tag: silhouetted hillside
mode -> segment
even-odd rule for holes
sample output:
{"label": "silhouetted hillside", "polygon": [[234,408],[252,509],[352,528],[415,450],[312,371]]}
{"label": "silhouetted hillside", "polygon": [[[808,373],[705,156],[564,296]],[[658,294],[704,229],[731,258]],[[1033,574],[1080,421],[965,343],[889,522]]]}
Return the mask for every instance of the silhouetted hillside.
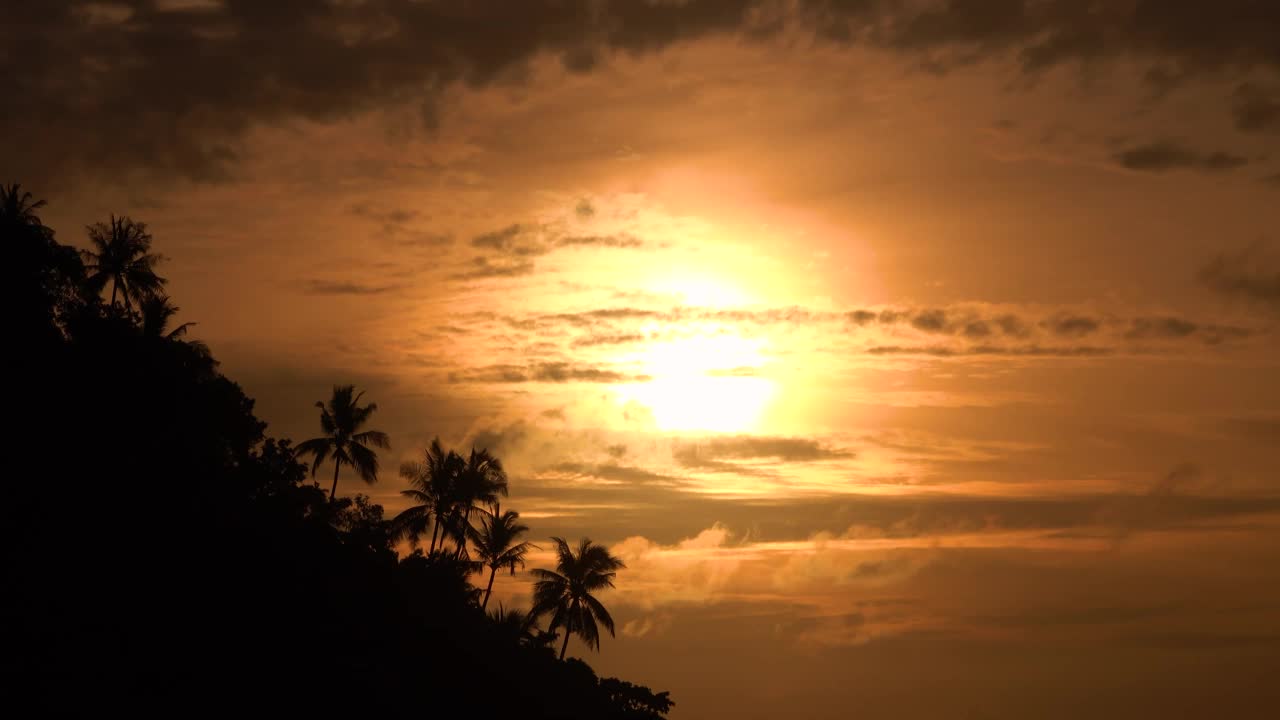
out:
{"label": "silhouetted hillside", "polygon": [[102,301],[83,260],[39,222],[36,205],[15,188],[6,188],[2,211],[5,351],[10,401],[3,510],[3,690],[5,703],[53,711],[182,715],[224,712],[250,717],[262,712],[449,717],[461,706],[481,718],[517,712],[521,718],[656,718],[670,706],[666,698],[618,680],[599,680],[584,662],[558,660],[546,636],[516,631],[484,614],[464,561],[442,551],[397,558],[381,508],[361,497],[330,502],[286,441],[268,437],[241,387],[221,374],[206,347],[170,331],[138,303]]}

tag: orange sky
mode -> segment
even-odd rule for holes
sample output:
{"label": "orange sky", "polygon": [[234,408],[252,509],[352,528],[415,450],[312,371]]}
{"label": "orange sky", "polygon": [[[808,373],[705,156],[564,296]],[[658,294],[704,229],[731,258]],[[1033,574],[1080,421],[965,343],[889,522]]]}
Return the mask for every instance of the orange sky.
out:
{"label": "orange sky", "polygon": [[[313,403],[334,383],[356,382],[380,407],[374,423],[394,440],[385,469],[417,456],[434,434],[457,447],[488,446],[511,470],[512,499],[538,536],[590,534],[628,562],[610,602],[621,633],[588,660],[600,670],[673,692],[676,718],[1008,718],[1263,717],[1255,709],[1279,699],[1268,671],[1280,665],[1280,361],[1280,195],[1280,12],[1269,2],[1073,2],[741,2],[718,0],[444,5],[352,0],[311,5],[172,0],[152,3],[54,3],[20,12],[2,39],[31,59],[4,130],[28,139],[0,167],[50,204],[44,218],[66,243],[112,211],[149,222],[175,302],[278,435],[301,439],[316,433]],[[403,484],[391,470],[365,490],[394,513]],[[503,602],[522,603],[524,578],[499,578]]]}

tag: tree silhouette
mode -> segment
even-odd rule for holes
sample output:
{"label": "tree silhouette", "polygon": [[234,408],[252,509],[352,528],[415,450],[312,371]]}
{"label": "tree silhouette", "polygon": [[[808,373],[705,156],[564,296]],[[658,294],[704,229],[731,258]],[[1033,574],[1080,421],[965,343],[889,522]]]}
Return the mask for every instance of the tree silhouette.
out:
{"label": "tree silhouette", "polygon": [[581,540],[576,554],[563,538],[552,537],[557,547],[558,562],[555,571],[535,569],[531,572],[539,579],[534,586],[532,613],[539,616],[550,613],[551,619],[548,629],[552,631],[563,626],[565,634],[559,658],[564,658],[570,635],[577,634],[588,647],[599,648],[599,629],[597,623],[602,624],[614,637],[614,622],[607,610],[591,593],[614,586],[613,581],[617,570],[625,568],[624,562],[611,555],[604,546],[594,545],[587,537]]}
{"label": "tree silhouette", "polygon": [[508,568],[513,575],[518,567],[524,567],[526,554],[533,546],[528,542],[515,542],[530,529],[518,521],[519,514],[514,511],[501,512],[499,506],[495,504],[492,514],[485,510],[480,529],[468,528],[470,538],[477,551],[477,560],[488,567],[491,571],[481,607],[486,609],[496,574],[499,569]]}
{"label": "tree silhouette", "polygon": [[[287,440],[267,437],[251,398],[221,372],[215,359],[172,326],[176,309],[157,287],[147,294],[117,283],[115,310],[103,295],[107,274],[90,293],[81,254],[40,222],[38,203],[16,185],[0,187],[0,294],[0,310],[13,350],[15,404],[25,411],[10,444],[49,466],[30,482],[13,483],[0,510],[0,562],[7,585],[0,595],[0,617],[21,619],[0,625],[0,659],[5,697],[75,716],[120,706],[151,714],[187,707],[194,697],[215,713],[286,707],[298,714],[398,717],[421,711],[423,697],[486,697],[485,714],[535,720],[621,720],[647,708],[662,712],[664,695],[598,678],[584,662],[556,660],[553,633],[537,628],[533,613],[482,611],[482,591],[470,581],[482,565],[458,560],[456,548],[398,555],[380,507],[365,496],[335,498],[342,463],[376,473],[376,447],[386,447],[386,435],[363,429],[375,406],[362,406],[354,388],[335,388],[334,399],[320,407],[324,436],[306,444],[307,465]],[[427,516],[417,532],[457,533],[468,508],[501,491],[458,493],[460,478],[469,473],[495,481],[497,464],[446,451],[436,441],[410,479]],[[298,692],[313,682],[317,664],[344,682],[341,694]],[[330,495],[306,479],[330,458],[337,465]],[[67,678],[76,676],[78,693],[64,692]],[[495,518],[516,518],[494,507]]]}
{"label": "tree silhouette", "polygon": [[35,200],[17,184],[0,186],[0,239],[3,243],[5,262],[0,265],[0,309],[10,346],[18,348],[27,348],[28,352],[10,354],[11,359],[24,363],[29,359],[38,363],[40,358],[25,343],[53,341],[64,336],[58,324],[67,309],[78,304],[83,289],[84,267],[77,251],[54,241],[54,232],[43,224],[37,212],[46,205],[43,200]]}
{"label": "tree silhouette", "polygon": [[141,326],[144,336],[169,339],[178,339],[185,335],[190,327],[195,326],[196,322],[188,322],[171,329],[168,328],[168,323],[181,309],[173,305],[167,296],[160,294],[155,294],[143,300],[139,306],[141,317]]}
{"label": "tree silhouette", "polygon": [[478,451],[473,447],[457,477],[457,494],[453,530],[457,544],[456,556],[461,560],[466,554],[466,541],[470,533],[470,516],[473,509],[496,504],[499,496],[506,496],[508,492],[508,479],[500,460],[484,449]]}
{"label": "tree silhouette", "polygon": [[329,498],[332,503],[335,497],[340,468],[344,463],[352,467],[366,483],[373,484],[377,479],[378,464],[377,455],[369,446],[385,449],[390,448],[389,437],[379,430],[359,430],[377,409],[376,402],[362,407],[358,404],[363,392],[357,394],[353,385],[334,386],[329,404],[317,400],[316,405],[321,411],[320,422],[324,435],[298,443],[297,454],[314,456],[311,473],[314,477],[320,465],[331,455],[334,461],[334,478]]}
{"label": "tree silhouette", "polygon": [[36,211],[46,206],[46,200],[34,200],[30,192],[23,191],[20,184],[9,185],[0,185],[0,221],[3,225],[5,231],[17,228],[27,228],[36,227],[45,229]]}
{"label": "tree silhouette", "polygon": [[433,528],[432,537],[428,552],[435,553],[437,539],[444,540],[438,536],[454,511],[457,495],[457,481],[465,462],[456,452],[444,450],[438,438],[435,438],[426,451],[423,463],[409,462],[402,464],[399,474],[410,482],[410,488],[400,493],[416,503],[392,519],[392,529],[395,539],[406,539],[416,545],[429,527]]}
{"label": "tree silhouette", "polygon": [[107,282],[111,282],[112,289],[110,304],[114,306],[119,294],[127,311],[132,308],[131,300],[140,303],[159,293],[166,280],[155,273],[156,266],[164,260],[163,256],[151,252],[152,237],[147,231],[145,223],[137,222],[126,216],[118,217],[112,215],[108,223],[97,223],[86,228],[93,248],[81,251],[88,274],[87,283],[95,293],[100,294],[105,288]]}

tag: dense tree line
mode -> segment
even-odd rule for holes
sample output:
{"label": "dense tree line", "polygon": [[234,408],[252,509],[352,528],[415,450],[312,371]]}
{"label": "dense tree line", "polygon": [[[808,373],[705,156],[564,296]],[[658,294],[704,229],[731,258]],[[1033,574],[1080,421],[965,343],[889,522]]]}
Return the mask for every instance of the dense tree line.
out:
{"label": "dense tree line", "polygon": [[[463,455],[432,443],[422,462],[402,467],[412,507],[389,521],[366,496],[337,497],[337,485],[344,467],[368,482],[377,477],[377,450],[388,446],[385,434],[363,427],[377,408],[343,385],[321,407],[322,436],[297,445],[269,435],[240,386],[221,374],[210,350],[171,324],[174,314],[147,227],[124,216],[90,226],[84,252],[58,242],[38,216],[43,204],[14,185],[0,192],[3,310],[10,418],[0,519],[3,580],[0,584],[0,700],[40,711],[183,715],[281,713],[495,717],[514,712],[525,718],[660,718],[672,706],[666,694],[596,674],[581,660],[562,660],[571,633],[598,647],[600,624],[612,633],[613,620],[592,593],[611,585],[620,564],[601,546],[554,539],[558,567],[539,571],[529,612],[490,606],[493,577],[522,567],[530,547],[518,514],[499,505],[508,481],[498,459],[479,449]],[[335,466],[329,492],[312,478],[326,460]],[[419,549],[401,556],[393,548],[406,539]]]}

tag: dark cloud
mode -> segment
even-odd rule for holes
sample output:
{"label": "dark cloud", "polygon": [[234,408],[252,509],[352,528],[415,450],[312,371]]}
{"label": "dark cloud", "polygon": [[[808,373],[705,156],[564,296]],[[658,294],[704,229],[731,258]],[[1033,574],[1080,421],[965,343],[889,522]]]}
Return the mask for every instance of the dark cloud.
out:
{"label": "dark cloud", "polygon": [[[894,3],[883,0],[832,0],[792,5],[765,0],[689,0],[685,2],[633,2],[629,0],[528,0],[524,2],[411,3],[376,0],[336,3],[229,0],[202,12],[168,10],[151,0],[121,0],[97,5],[65,0],[8,4],[0,32],[0,72],[12,82],[0,128],[5,137],[24,138],[6,157],[10,172],[39,183],[87,171],[104,174],[139,168],[206,181],[232,177],[245,133],[256,126],[296,119],[328,123],[392,103],[417,102],[426,127],[435,122],[439,93],[456,85],[479,87],[519,76],[533,56],[551,53],[572,71],[588,72],[616,53],[653,53],[679,41],[732,32],[757,42],[776,37],[788,29],[806,30],[824,42],[871,45],[897,53],[935,70],[997,57],[1013,57],[1031,74],[1059,64],[1122,58],[1144,63],[1168,85],[1205,71],[1279,67],[1280,5],[1262,0],[1221,0],[1212,5],[1144,0],[1087,4],[1074,0],[994,0],[987,2]],[[1223,153],[1192,157],[1191,167],[1226,169],[1239,160]],[[1148,170],[1172,162],[1139,155],[1130,160]],[[1246,104],[1247,118],[1258,118],[1255,104]]]}
{"label": "dark cloud", "polygon": [[1100,328],[1100,322],[1092,317],[1066,314],[1059,314],[1045,320],[1041,324],[1056,336],[1078,338],[1094,333]]}
{"label": "dark cloud", "polygon": [[1020,318],[1012,314],[1003,314],[996,317],[993,321],[1001,330],[1004,335],[1014,337],[1025,337],[1030,334],[1030,326]]}
{"label": "dark cloud", "polygon": [[398,208],[384,209],[373,207],[365,203],[357,203],[348,208],[350,213],[358,217],[370,219],[391,226],[401,226],[419,217],[420,213],[413,210]]}
{"label": "dark cloud", "polygon": [[523,383],[532,382],[555,383],[582,382],[593,383],[629,383],[650,381],[652,377],[641,374],[631,374],[600,367],[563,362],[546,362],[527,365],[498,364],[449,373],[449,383]]}
{"label": "dark cloud", "polygon": [[1207,172],[1217,172],[1234,170],[1249,163],[1247,158],[1222,151],[1203,153],[1170,141],[1157,141],[1123,150],[1112,155],[1112,159],[1120,165],[1130,170],[1159,173],[1174,170],[1191,170]]}
{"label": "dark cloud", "polygon": [[867,310],[856,310],[844,314],[848,321],[860,326],[865,326],[875,321],[878,314]]}
{"label": "dark cloud", "polygon": [[804,462],[853,457],[851,453],[843,449],[829,447],[815,440],[800,438],[757,436],[739,436],[735,437],[714,437],[692,442],[677,444],[673,449],[673,457],[682,461],[732,459],[736,460],[755,459],[772,459],[787,462]]}
{"label": "dark cloud", "polygon": [[1237,129],[1246,132],[1260,132],[1280,130],[1280,93],[1266,89],[1250,83],[1243,83],[1234,91],[1232,111]]}
{"label": "dark cloud", "polygon": [[670,485],[683,484],[683,479],[678,477],[654,472],[638,467],[621,465],[610,463],[595,465],[579,463],[560,463],[549,469],[559,472],[611,481],[642,484]]}
{"label": "dark cloud", "polygon": [[519,259],[511,261],[495,261],[483,256],[475,256],[469,265],[469,269],[465,270],[459,277],[463,279],[479,279],[501,277],[516,277],[531,274],[535,268],[533,261]]}
{"label": "dark cloud", "polygon": [[383,294],[398,289],[399,286],[391,285],[376,285],[350,281],[337,281],[318,279],[312,279],[306,284],[305,291],[310,294],[323,295],[372,295]]}
{"label": "dark cloud", "polygon": [[1209,325],[1201,328],[1201,336],[1206,345],[1217,345],[1232,340],[1242,340],[1254,336],[1257,331],[1247,328],[1222,325]]}
{"label": "dark cloud", "polygon": [[912,318],[911,325],[915,328],[924,332],[939,333],[948,331],[947,319],[946,312],[941,309],[932,309],[918,313]]}
{"label": "dark cloud", "polygon": [[1207,287],[1223,295],[1274,308],[1280,309],[1280,271],[1261,247],[1256,245],[1237,252],[1221,253],[1202,268],[1199,273],[1199,278]]}
{"label": "dark cloud", "polygon": [[1059,357],[1088,357],[1109,355],[1115,352],[1112,348],[1092,346],[1081,346],[1059,347],[1033,345],[1008,347],[988,345],[980,345],[967,347],[879,345],[867,348],[866,353],[873,355],[912,355],[937,357],[986,356]]}
{"label": "dark cloud", "polygon": [[593,335],[576,339],[571,343],[575,347],[587,347],[629,344],[645,341],[646,336],[639,333],[619,333],[621,334],[597,335]]}
{"label": "dark cloud", "polygon": [[502,255],[521,257],[532,257],[546,254],[550,249],[537,237],[532,235],[534,229],[517,224],[513,224],[505,228],[476,236],[470,243],[475,248],[492,251]]}
{"label": "dark cloud", "polygon": [[1268,443],[1280,443],[1280,414],[1270,416],[1254,416],[1230,418],[1223,420],[1221,426],[1223,431],[1232,436]]}
{"label": "dark cloud", "polygon": [[1198,328],[1196,324],[1187,320],[1175,317],[1142,317],[1133,319],[1129,328],[1124,335],[1126,339],[1157,339],[1184,338],[1196,332]]}
{"label": "dark cloud", "polygon": [[644,245],[643,241],[628,234],[608,235],[565,235],[563,228],[553,224],[513,224],[503,228],[475,236],[471,241],[471,247],[489,254],[472,259],[474,268],[462,276],[468,278],[523,275],[532,273],[535,269],[534,258],[546,255],[557,249],[579,247],[622,248],[638,248]]}
{"label": "dark cloud", "polygon": [[380,236],[394,240],[396,244],[407,247],[437,248],[452,243],[453,237],[449,234],[422,230],[412,227],[414,221],[422,219],[420,211],[404,208],[389,208],[372,205],[368,203],[355,203],[348,208],[348,212],[356,217],[367,220],[376,225]]}
{"label": "dark cloud", "polygon": [[617,235],[568,236],[559,238],[553,243],[558,247],[587,247],[591,246],[617,248],[638,248],[644,245],[643,241],[626,233]]}

